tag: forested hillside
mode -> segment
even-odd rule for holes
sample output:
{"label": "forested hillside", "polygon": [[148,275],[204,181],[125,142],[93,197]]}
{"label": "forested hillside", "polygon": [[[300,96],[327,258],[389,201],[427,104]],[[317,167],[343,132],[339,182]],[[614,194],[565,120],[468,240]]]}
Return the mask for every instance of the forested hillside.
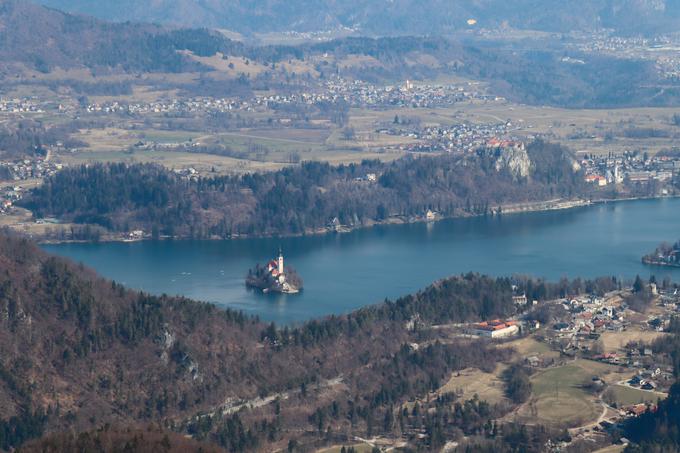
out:
{"label": "forested hillside", "polygon": [[[428,209],[446,216],[464,216],[497,213],[503,204],[577,197],[586,192],[581,173],[575,169],[573,157],[563,147],[536,141],[525,151],[481,151],[474,155],[407,158],[388,164],[372,161],[337,167],[321,163],[309,163],[272,173],[230,177],[202,178],[197,181],[189,181],[159,166],[112,164],[67,169],[48,179],[23,202],[37,217],[52,216],[71,222],[98,225],[115,232],[140,229],[158,236],[205,238],[238,235],[282,235],[307,233],[328,227],[334,222],[351,227],[374,224],[392,217],[407,219],[425,215]],[[367,181],[367,174],[378,174],[377,182]]]}
{"label": "forested hillside", "polygon": [[[424,446],[439,445],[444,431],[478,433],[489,419],[508,409],[476,401],[439,405],[438,416],[456,421],[441,427],[441,418],[431,418],[427,411],[402,414],[394,408],[443,384],[452,371],[472,366],[491,370],[512,352],[507,348],[498,349],[483,341],[464,339],[442,343],[421,327],[432,323],[470,321],[513,314],[516,309],[511,299],[513,283],[531,295],[551,295],[588,285],[605,289],[617,283],[610,280],[557,285],[531,280],[496,279],[472,274],[444,280],[418,294],[341,316],[280,329],[217,307],[180,298],[158,297],[130,291],[67,261],[47,255],[30,242],[1,233],[0,246],[0,449],[6,450],[49,432],[89,430],[107,425],[124,426],[137,423],[159,423],[167,429],[214,442],[231,451],[268,451],[295,443],[316,445],[346,440],[348,431],[368,436],[421,426],[436,434],[423,439]],[[89,438],[113,443],[128,436],[119,430],[89,434]],[[75,442],[88,446],[88,437],[75,439],[66,435],[49,438],[43,445],[64,445]],[[161,435],[149,434],[145,441],[164,441]],[[406,325],[411,319],[419,319],[414,328]],[[417,349],[407,346],[415,342],[423,345]],[[497,432],[492,438],[504,442]]]}
{"label": "forested hillside", "polygon": [[241,46],[233,43],[220,35],[206,30],[172,30],[153,25],[125,23],[121,24],[108,23],[90,17],[71,15],[18,0],[3,0],[0,4],[0,55],[2,62],[0,69],[8,70],[13,64],[18,63],[42,72],[49,72],[57,68],[65,69],[82,67],[95,68],[110,68],[128,72],[176,72],[200,69],[198,65],[177,51],[187,50],[199,55],[214,55],[218,50],[238,53]]}
{"label": "forested hillside", "polygon": [[155,452],[178,453],[218,453],[227,451],[214,444],[187,439],[185,436],[152,426],[144,428],[114,428],[107,426],[96,430],[80,433],[61,433],[49,435],[42,439],[29,442],[18,449],[22,453],[59,453],[68,452],[91,453],[142,453]]}

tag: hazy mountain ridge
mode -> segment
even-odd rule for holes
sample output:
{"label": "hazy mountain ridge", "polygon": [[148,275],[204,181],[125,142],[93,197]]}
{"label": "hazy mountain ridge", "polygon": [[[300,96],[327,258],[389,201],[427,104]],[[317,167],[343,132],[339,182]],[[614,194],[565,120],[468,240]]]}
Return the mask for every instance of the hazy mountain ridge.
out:
{"label": "hazy mountain ridge", "polygon": [[510,3],[502,0],[453,1],[429,0],[422,2],[415,0],[364,0],[316,2],[308,0],[160,0],[156,1],[110,0],[38,0],[43,4],[69,11],[90,14],[103,18],[118,21],[126,20],[167,23],[196,27],[225,28],[243,33],[260,33],[290,31],[316,31],[337,29],[346,27],[357,29],[359,33],[371,35],[438,34],[468,28],[467,19],[475,19],[481,27],[495,27],[504,23],[516,28],[558,32],[573,30],[589,31],[602,28],[612,28],[622,33],[676,31],[680,20],[680,4],[670,0],[579,0],[566,2],[557,0],[540,1],[534,0],[516,0]]}
{"label": "hazy mountain ridge", "polygon": [[14,0],[0,1],[0,67],[19,63],[46,73],[55,67],[67,68],[80,67],[100,67],[119,68],[125,71],[156,71],[173,72],[198,69],[199,65],[182,55],[178,50],[189,50],[198,54],[214,54],[218,47],[223,50],[230,40],[206,30],[170,30],[151,24],[111,23],[86,16],[70,14],[26,2]]}
{"label": "hazy mountain ridge", "polygon": [[[575,54],[586,63],[579,65],[564,64],[558,47],[535,51],[499,41],[455,40],[437,36],[423,37],[408,36],[373,38],[350,37],[317,43],[260,46],[240,43],[208,29],[177,29],[142,23],[111,23],[89,17],[71,14],[17,0],[0,1],[0,75],[16,82],[26,68],[49,74],[56,69],[89,69],[94,76],[116,73],[122,74],[210,72],[212,68],[206,67],[195,56],[206,57],[218,55],[242,56],[268,67],[262,77],[245,77],[230,84],[220,82],[219,92],[233,95],[236,90],[247,91],[252,86],[268,87],[270,83],[289,83],[272,69],[280,61],[299,60],[321,72],[380,83],[409,79],[426,80],[453,73],[477,80],[491,82],[496,93],[514,101],[574,107],[590,106],[603,107],[633,105],[675,105],[680,93],[673,84],[660,79],[653,62],[600,55]],[[345,64],[344,60],[351,59],[356,55],[367,56],[375,60],[375,65]],[[423,55],[435,64],[413,64]]]}

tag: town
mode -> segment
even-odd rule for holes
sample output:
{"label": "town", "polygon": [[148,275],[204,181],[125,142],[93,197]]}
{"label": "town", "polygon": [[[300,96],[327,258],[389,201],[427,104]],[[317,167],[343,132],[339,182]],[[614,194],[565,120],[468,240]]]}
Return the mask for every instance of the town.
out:
{"label": "town", "polygon": [[652,61],[665,79],[676,80],[680,77],[680,59],[677,52],[680,42],[677,36],[668,34],[656,36],[651,38],[639,36],[618,36],[606,31],[598,33],[581,36],[575,33],[573,43],[569,46],[575,50],[593,54],[606,54],[629,59],[640,59]]}
{"label": "town", "polygon": [[[599,187],[604,187],[608,185],[616,185],[625,182],[632,185],[647,185],[652,189],[652,194],[669,195],[669,189],[664,187],[664,183],[670,183],[676,181],[680,174],[680,152],[661,153],[651,156],[646,153],[634,152],[626,152],[621,154],[610,153],[609,155],[585,155],[581,162],[586,174],[586,182],[590,183]],[[658,187],[658,192],[653,189]]]}
{"label": "town", "polygon": [[492,123],[484,124],[473,124],[469,123],[455,124],[448,127],[421,127],[412,123],[408,118],[402,119],[396,117],[392,126],[376,130],[379,134],[407,137],[418,141],[400,145],[395,145],[394,148],[410,152],[423,152],[427,153],[434,152],[458,152],[467,153],[475,151],[481,147],[489,146],[494,147],[504,142],[509,143],[515,141],[520,141],[520,137],[512,136],[513,126],[511,122],[496,124]]}
{"label": "town", "polygon": [[[677,328],[677,317],[680,312],[680,292],[669,280],[645,282],[639,278],[631,286],[618,284],[619,288],[602,294],[587,293],[553,300],[533,300],[524,293],[515,292],[514,301],[518,314],[507,320],[498,319],[468,324],[418,326],[445,338],[480,338],[515,349],[519,353],[514,357],[528,369],[534,390],[532,397],[512,416],[525,421],[537,416],[545,423],[556,422],[567,423],[571,437],[569,442],[558,443],[553,451],[563,451],[572,444],[585,440],[596,444],[611,436],[616,440],[625,421],[648,411],[654,411],[658,400],[665,398],[670,387],[675,382],[673,358],[664,343]],[[501,369],[494,374],[469,368],[455,376],[432,397],[451,391],[464,399],[478,393],[491,401],[497,401],[495,386]],[[625,445],[629,440],[622,438],[618,441]]]}

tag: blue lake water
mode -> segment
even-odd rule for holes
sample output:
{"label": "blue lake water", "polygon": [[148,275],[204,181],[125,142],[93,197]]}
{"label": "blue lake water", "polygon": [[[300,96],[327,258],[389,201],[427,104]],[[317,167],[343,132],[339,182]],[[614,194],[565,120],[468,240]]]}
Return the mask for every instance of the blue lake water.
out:
{"label": "blue lake water", "polygon": [[[344,313],[363,306],[416,291],[439,278],[470,271],[498,275],[527,274],[556,280],[562,277],[590,277],[609,275],[625,278],[654,274],[659,278],[668,275],[680,281],[680,269],[650,268],[641,264],[640,256],[654,249],[659,242],[680,240],[680,199],[661,199],[611,203],[570,210],[509,215],[496,218],[453,219],[430,224],[392,225],[359,230],[352,233],[277,239],[252,239],[225,241],[180,241],[45,245],[46,250],[86,264],[105,276],[131,287],[155,293],[177,294],[258,315],[263,319],[281,324],[297,322],[334,313]],[[247,269],[274,256],[281,246],[288,264],[293,265],[304,279],[305,289],[300,295],[265,295],[245,288],[244,279]]]}

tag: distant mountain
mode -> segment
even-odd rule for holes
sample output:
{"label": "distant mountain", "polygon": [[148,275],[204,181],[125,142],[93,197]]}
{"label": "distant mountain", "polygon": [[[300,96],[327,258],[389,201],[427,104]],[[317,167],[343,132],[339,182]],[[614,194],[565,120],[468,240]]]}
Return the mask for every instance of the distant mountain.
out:
{"label": "distant mountain", "polygon": [[[194,94],[217,93],[221,95],[248,92],[256,85],[269,90],[272,84],[288,84],[287,76],[273,70],[281,62],[293,60],[303,61],[325,76],[332,74],[381,83],[410,79],[433,79],[440,75],[455,73],[472,79],[490,82],[496,93],[518,102],[576,107],[605,107],[629,105],[677,105],[680,91],[674,84],[661,79],[652,61],[616,58],[594,54],[575,54],[584,64],[565,64],[561,48],[537,44],[524,48],[523,43],[469,39],[450,39],[442,36],[354,37],[295,45],[263,45],[242,43],[229,39],[219,32],[205,28],[178,28],[134,22],[113,23],[78,14],[67,13],[21,0],[0,0],[0,77],[17,82],[26,68],[46,73],[57,69],[89,69],[92,74],[123,73],[129,74],[213,71],[206,59],[197,58],[223,55],[244,57],[267,68],[261,76],[238,78],[227,83],[201,79],[190,88]],[[238,9],[235,14],[226,16],[213,14],[213,18],[225,17],[245,27],[254,21],[267,22],[260,30],[310,27],[318,17],[297,10],[301,0],[292,0],[285,8],[277,9],[275,0],[257,14],[248,13],[253,9]],[[122,84],[97,82],[88,84],[68,74],[77,92],[124,92],[135,81]],[[428,9],[412,7],[414,14],[399,20],[399,32],[428,29]],[[565,29],[576,17],[565,12],[563,21],[552,24],[548,19],[556,14],[557,9],[542,15],[538,12],[529,16],[536,26],[554,25]],[[431,22],[432,32],[454,27],[454,21],[447,19],[460,3],[454,2],[448,13]],[[364,23],[386,26],[396,22],[388,20],[395,7],[391,4],[383,16],[377,14]],[[582,14],[582,28],[597,25],[587,21],[598,16],[597,23],[605,23],[599,15]],[[327,24],[350,23],[331,13],[324,15]],[[293,25],[265,12],[275,11],[282,17],[300,17]],[[367,9],[341,17],[364,17],[374,7],[367,4]],[[499,4],[494,16],[517,13]],[[344,6],[332,3],[322,5],[321,10],[341,10]],[[639,0],[633,7],[652,12],[651,6]],[[479,8],[490,5],[493,0],[480,0],[472,5]],[[674,10],[664,9],[660,15],[669,20]],[[187,8],[187,19],[202,8]],[[168,4],[171,0],[159,0],[152,5]],[[639,24],[653,24],[653,20],[639,20]],[[584,11],[593,10],[594,5],[584,5]],[[459,6],[461,11],[468,11],[472,6]],[[138,9],[139,5],[130,4],[130,11]],[[174,88],[188,89],[186,84]],[[613,5],[621,0],[610,0]]]}
{"label": "distant mountain", "polygon": [[310,31],[331,30],[346,27],[357,29],[359,33],[370,35],[438,34],[467,28],[469,19],[475,19],[478,27],[494,27],[505,23],[516,28],[557,32],[611,28],[623,33],[676,31],[680,23],[680,2],[673,0],[397,0],[327,0],[323,1],[303,0],[37,0],[46,5],[72,12],[85,13],[110,20],[170,23],[186,26],[224,28],[244,33],[259,33],[289,31]]}
{"label": "distant mountain", "polygon": [[124,71],[155,71],[174,72],[195,69],[198,64],[182,56],[181,50],[189,50],[200,55],[211,55],[230,46],[230,42],[218,33],[205,30],[168,30],[156,25],[106,22],[91,17],[69,14],[19,0],[0,0],[0,68],[19,63],[46,73],[56,66],[64,68],[83,67],[93,68],[98,67],[119,68]]}

